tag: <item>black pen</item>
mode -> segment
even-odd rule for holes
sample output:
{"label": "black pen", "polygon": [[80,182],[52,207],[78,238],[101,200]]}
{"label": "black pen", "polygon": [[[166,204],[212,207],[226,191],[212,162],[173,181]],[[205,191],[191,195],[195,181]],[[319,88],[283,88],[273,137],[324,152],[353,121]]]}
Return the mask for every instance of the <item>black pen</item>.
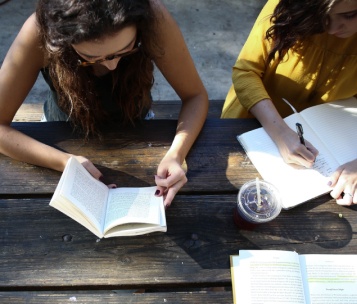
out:
{"label": "black pen", "polygon": [[298,136],[299,136],[300,142],[302,144],[306,147],[305,141],[303,135],[303,128],[301,124],[300,123],[296,123],[296,128]]}
{"label": "black pen", "polygon": [[[297,134],[298,134],[300,141],[300,143],[306,147],[305,141],[303,135],[303,128],[301,124],[300,123],[296,123]],[[281,99],[286,103],[286,104],[290,106],[290,107],[293,111],[294,113],[298,113],[295,108],[291,105],[289,101],[288,101],[284,98]]]}

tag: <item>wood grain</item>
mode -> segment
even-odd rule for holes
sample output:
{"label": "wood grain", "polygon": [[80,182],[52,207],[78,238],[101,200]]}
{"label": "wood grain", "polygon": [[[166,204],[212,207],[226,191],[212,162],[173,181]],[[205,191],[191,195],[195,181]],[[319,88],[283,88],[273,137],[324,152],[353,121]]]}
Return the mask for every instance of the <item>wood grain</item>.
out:
{"label": "wood grain", "polygon": [[355,253],[357,249],[356,234],[356,207],[345,208],[337,205],[327,195],[290,210],[282,212],[278,218],[251,231],[238,229],[234,224],[232,215],[237,195],[178,195],[166,213],[168,229],[167,233],[155,233],[133,237],[99,239],[85,228],[49,205],[49,198],[0,200],[0,246],[1,250],[0,271],[0,290],[60,290],[160,288],[188,288],[221,286],[230,287],[231,283],[229,264],[229,255],[238,254],[239,249],[271,249],[294,250],[302,254],[311,253]]}
{"label": "wood grain", "polygon": [[[94,138],[85,142],[73,133],[69,124],[64,122],[32,123],[13,123],[13,127],[42,142],[73,154],[86,156],[101,170],[107,183],[115,183],[119,186],[141,186],[154,185],[154,176],[159,163],[169,148],[175,133],[177,121],[173,120],[152,120],[136,126],[123,128],[115,127],[105,131],[102,140]],[[209,119],[191,150],[184,165],[187,169],[188,183],[181,189],[182,193],[204,192],[211,193],[233,193],[245,182],[256,177],[258,173],[247,157],[243,149],[236,139],[236,135],[259,126],[256,120],[252,119],[244,120],[233,120]],[[0,195],[11,194],[49,195],[53,193],[62,173],[16,161],[0,154],[0,165],[2,169],[0,173]]]}

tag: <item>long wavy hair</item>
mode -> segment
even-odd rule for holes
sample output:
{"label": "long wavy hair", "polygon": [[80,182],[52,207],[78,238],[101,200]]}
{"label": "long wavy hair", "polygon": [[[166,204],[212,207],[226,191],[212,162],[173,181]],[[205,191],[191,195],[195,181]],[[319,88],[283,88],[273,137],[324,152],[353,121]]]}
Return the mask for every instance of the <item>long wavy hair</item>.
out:
{"label": "long wavy hair", "polygon": [[86,136],[90,134],[98,134],[97,127],[107,120],[108,115],[102,107],[99,94],[96,89],[94,81],[95,77],[91,67],[80,67],[76,64],[79,58],[72,45],[87,41],[109,37],[127,26],[132,25],[136,26],[137,36],[141,43],[139,51],[120,60],[116,69],[112,73],[112,98],[111,102],[116,103],[123,115],[122,123],[132,122],[141,118],[151,105],[151,97],[150,92],[154,79],[153,74],[154,68],[153,59],[162,54],[159,39],[156,34],[156,19],[149,0],[39,0],[36,11],[37,20],[42,43],[48,54],[48,67],[50,76],[58,96],[58,105],[69,116],[71,121],[75,126],[79,126]]}
{"label": "long wavy hair", "polygon": [[304,41],[307,37],[324,32],[328,24],[328,14],[331,8],[338,0],[280,0],[274,11],[273,15],[270,18],[272,25],[266,32],[266,39],[271,39],[273,43],[272,48],[268,56],[268,63],[275,58],[276,53],[278,53],[278,58],[281,60],[289,49]]}

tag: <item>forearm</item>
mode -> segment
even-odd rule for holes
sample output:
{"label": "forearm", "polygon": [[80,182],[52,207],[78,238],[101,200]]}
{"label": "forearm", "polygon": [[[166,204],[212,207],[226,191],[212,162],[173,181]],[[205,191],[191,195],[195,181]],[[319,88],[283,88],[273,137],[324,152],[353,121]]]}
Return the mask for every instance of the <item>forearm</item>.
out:
{"label": "forearm", "polygon": [[8,126],[2,125],[0,127],[0,153],[1,153],[14,159],[35,165],[53,169],[59,171],[63,171],[64,168],[67,161],[71,155],[44,144],[12,128]]}
{"label": "forearm", "polygon": [[270,99],[264,99],[254,105],[250,110],[250,111],[258,120],[269,135],[275,142],[281,133],[287,129],[285,128],[289,128],[283,119],[278,112]]}
{"label": "forearm", "polygon": [[180,114],[178,120],[176,134],[168,153],[179,159],[180,163],[183,163],[184,160],[202,128],[204,123],[207,116],[208,108],[209,104],[207,95],[205,92],[188,100],[183,102]]}

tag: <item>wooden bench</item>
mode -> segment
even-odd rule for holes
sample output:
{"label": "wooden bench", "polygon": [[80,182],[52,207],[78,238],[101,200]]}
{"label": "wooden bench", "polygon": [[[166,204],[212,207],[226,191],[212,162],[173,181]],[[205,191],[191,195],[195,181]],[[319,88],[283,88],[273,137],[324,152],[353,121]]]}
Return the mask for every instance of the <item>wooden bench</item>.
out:
{"label": "wooden bench", "polygon": [[[177,100],[173,100],[171,101],[155,101],[152,108],[155,114],[155,119],[177,119],[181,106],[181,102]],[[25,103],[20,107],[13,120],[15,122],[35,122],[40,121],[43,113],[42,106],[44,105],[41,103]],[[209,109],[208,118],[219,118],[221,114],[222,107],[225,100],[211,100]]]}

